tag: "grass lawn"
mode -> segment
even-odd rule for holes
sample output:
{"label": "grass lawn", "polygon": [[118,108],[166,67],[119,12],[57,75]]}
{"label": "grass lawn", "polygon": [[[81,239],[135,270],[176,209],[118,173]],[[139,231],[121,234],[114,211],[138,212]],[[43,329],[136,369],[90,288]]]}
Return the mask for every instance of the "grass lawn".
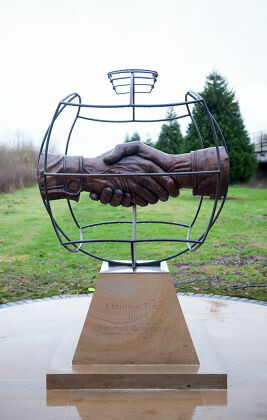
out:
{"label": "grass lawn", "polygon": [[[0,236],[0,303],[63,294],[88,293],[88,288],[94,287],[102,263],[81,253],[70,253],[60,246],[36,187],[9,194],[0,195],[0,213],[1,217]],[[169,262],[170,271],[177,291],[203,293],[221,294],[267,300],[267,282],[266,251],[267,191],[240,187],[232,187],[222,213],[203,246],[195,252],[188,252]],[[183,190],[179,198],[142,209],[138,207],[137,216],[138,220],[166,220],[190,223],[198,203],[197,199],[193,198],[190,191]],[[131,210],[101,205],[88,199],[87,193],[83,193],[80,202],[73,205],[80,221],[84,224],[112,220],[131,220]],[[185,247],[181,244],[160,242],[137,245],[137,254],[139,259],[153,259],[173,254]],[[141,225],[137,229],[138,238],[166,237],[173,238],[186,238],[186,229],[182,227],[171,227],[164,225]],[[131,238],[131,225],[130,225],[102,226],[85,230],[85,238]],[[90,245],[84,248],[103,257],[119,259],[130,259],[130,250],[128,244],[117,245],[100,243]],[[65,200],[53,203],[54,213],[59,223],[72,239],[78,239],[79,235],[71,218]],[[212,205],[212,200],[205,200],[201,213],[191,237],[195,240],[204,231],[208,221]]]}

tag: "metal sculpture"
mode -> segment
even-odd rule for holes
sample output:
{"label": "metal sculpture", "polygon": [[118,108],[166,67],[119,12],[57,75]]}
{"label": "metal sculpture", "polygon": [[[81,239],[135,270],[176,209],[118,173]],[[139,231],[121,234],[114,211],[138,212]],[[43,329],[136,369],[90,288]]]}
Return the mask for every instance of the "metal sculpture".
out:
{"label": "metal sculpture", "polygon": [[[136,93],[151,93],[158,78],[158,72],[147,70],[131,69],[111,72],[107,74],[116,94],[130,94],[130,100],[128,105],[96,105],[82,104],[80,96],[75,92],[60,101],[42,142],[38,162],[38,175],[41,194],[45,205],[60,243],[71,252],[81,252],[111,264],[132,266],[133,270],[138,266],[155,265],[176,257],[188,251],[195,251],[204,243],[209,231],[217,219],[225,202],[227,192],[229,169],[225,139],[216,121],[209,111],[206,103],[200,95],[192,91],[187,92],[184,102],[164,104],[135,104]],[[101,161],[87,158],[68,156],[69,145],[74,127],[80,118],[96,122],[118,124],[132,122],[154,122],[169,121],[189,117],[193,123],[202,149],[185,155],[167,155],[139,142],[119,145],[112,151],[101,157]],[[159,199],[165,202],[169,195],[177,196],[182,187],[192,188],[195,195],[201,195],[197,210],[190,224],[154,220],[136,221],[136,204],[145,205]],[[81,226],[78,221],[71,206],[71,199],[77,200],[82,190],[90,191],[90,198],[115,205],[133,206],[133,214],[132,221],[116,221],[95,223]],[[54,156],[49,153],[49,145],[55,121],[66,107],[75,107],[77,112],[67,138],[64,156]],[[136,260],[136,244],[143,242],[160,242],[186,243],[185,249],[158,260],[142,262]],[[89,252],[82,247],[84,243],[96,243],[98,242],[128,243],[131,247],[131,262],[128,263],[104,258]],[[160,223],[187,228],[186,238],[168,238],[136,239],[136,227],[137,223]],[[83,231],[92,227],[118,223],[132,224],[132,239],[83,239]],[[64,231],[55,219],[50,204],[50,199],[66,198],[70,212],[79,232],[79,239],[73,241]],[[204,195],[213,195],[214,203],[207,227],[197,240],[190,239],[190,235],[200,211]],[[214,148],[204,149],[202,137],[191,110],[190,106],[200,106],[210,123],[214,141]],[[136,119],[136,109],[171,107],[185,107],[186,113],[171,118],[157,119]],[[113,120],[92,118],[81,114],[84,108],[98,109],[127,108],[131,110],[131,119]],[[136,199],[135,190],[128,185],[134,179],[138,188],[149,186],[148,190],[153,192],[151,197],[144,195],[143,203]],[[115,183],[116,196],[111,190]],[[223,146],[219,147],[218,135]],[[222,201],[218,207],[218,201],[222,196]]]}

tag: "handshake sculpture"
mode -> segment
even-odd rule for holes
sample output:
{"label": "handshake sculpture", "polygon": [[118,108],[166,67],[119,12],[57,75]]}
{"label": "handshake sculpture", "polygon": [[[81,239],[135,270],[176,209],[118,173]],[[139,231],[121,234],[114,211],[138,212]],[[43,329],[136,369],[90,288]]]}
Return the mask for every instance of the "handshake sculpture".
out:
{"label": "handshake sculpture", "polygon": [[[173,155],[165,153],[137,141],[118,145],[112,150],[95,158],[85,158],[81,156],[71,156],[52,154],[47,154],[47,172],[54,173],[69,173],[70,175],[63,176],[47,175],[47,183],[48,199],[53,200],[65,198],[79,201],[80,192],[85,191],[90,192],[91,200],[99,200],[104,204],[109,204],[113,206],[120,206],[129,207],[135,204],[143,207],[149,204],[156,204],[158,200],[167,201],[169,197],[178,197],[180,188],[191,188],[194,195],[215,196],[217,186],[217,173],[183,175],[181,172],[214,171],[218,170],[218,161],[215,147],[199,150],[186,154]],[[229,175],[229,163],[227,154],[223,146],[219,148],[221,164],[219,198],[227,193]],[[44,154],[42,154],[39,161],[38,170],[38,179],[42,196],[45,197],[44,178]],[[173,175],[150,176],[151,173],[161,173],[170,171]],[[146,176],[135,176],[139,173],[146,173]],[[120,176],[104,176],[110,174],[120,174]],[[91,176],[79,176],[79,174],[91,174]],[[124,177],[123,173],[131,176]],[[101,173],[101,177],[96,175]]]}

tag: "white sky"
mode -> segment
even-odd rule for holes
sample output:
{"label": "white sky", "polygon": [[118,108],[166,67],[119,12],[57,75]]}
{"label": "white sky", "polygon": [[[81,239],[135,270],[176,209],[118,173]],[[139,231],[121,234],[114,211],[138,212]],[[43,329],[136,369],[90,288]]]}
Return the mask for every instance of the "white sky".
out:
{"label": "white sky", "polygon": [[[0,43],[1,63],[0,140],[7,140],[18,130],[30,135],[39,144],[60,99],[74,91],[80,93],[83,103],[125,103],[124,95],[117,97],[113,92],[106,76],[108,71],[123,68],[144,68],[158,70],[159,76],[154,92],[140,100],[148,103],[155,102],[183,101],[186,90],[202,91],[204,84],[205,76],[213,70],[219,71],[227,80],[236,93],[247,129],[250,133],[266,129],[267,96],[266,91],[267,67],[266,51],[267,37],[267,0],[167,0],[161,1],[97,0],[0,0]],[[83,122],[75,133],[76,146],[72,149],[87,156],[93,156],[108,149],[122,141],[127,131],[131,134],[136,127],[144,139],[149,134],[155,140],[160,126],[150,127],[98,126],[94,128]],[[62,123],[54,137],[63,145],[65,136],[65,127]]]}

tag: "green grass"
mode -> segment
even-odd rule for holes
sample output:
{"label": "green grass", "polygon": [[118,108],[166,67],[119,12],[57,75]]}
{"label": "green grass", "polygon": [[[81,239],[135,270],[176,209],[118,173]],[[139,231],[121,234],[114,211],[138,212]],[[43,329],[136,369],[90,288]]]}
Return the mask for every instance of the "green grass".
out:
{"label": "green grass", "polygon": [[[1,217],[0,238],[0,303],[11,301],[64,294],[87,293],[89,287],[94,287],[102,263],[81,253],[70,253],[60,246],[41,200],[38,189],[34,187],[9,194],[0,195],[0,213]],[[230,191],[228,200],[216,224],[212,229],[204,245],[195,252],[188,252],[169,262],[169,266],[176,289],[185,292],[222,294],[267,300],[266,251],[267,191],[246,188],[232,187]],[[138,208],[137,216],[138,220],[166,220],[190,223],[198,203],[197,199],[193,198],[190,191],[182,191],[181,197],[143,209]],[[87,194],[83,193],[80,202],[73,205],[82,224],[113,220],[131,220],[131,210],[101,205],[88,199]],[[173,254],[185,247],[181,243],[153,243],[139,244],[137,249],[138,259],[153,259]],[[138,238],[166,237],[173,238],[186,238],[186,228],[152,224],[138,226]],[[85,238],[131,238],[131,225],[104,226],[84,230]],[[117,245],[100,243],[84,247],[89,251],[105,257],[120,259],[130,259],[130,250],[128,244]],[[59,223],[72,239],[78,239],[79,235],[71,219],[65,200],[53,203],[54,213]],[[212,206],[212,200],[205,200],[191,237],[195,240],[204,231],[208,221]]]}

